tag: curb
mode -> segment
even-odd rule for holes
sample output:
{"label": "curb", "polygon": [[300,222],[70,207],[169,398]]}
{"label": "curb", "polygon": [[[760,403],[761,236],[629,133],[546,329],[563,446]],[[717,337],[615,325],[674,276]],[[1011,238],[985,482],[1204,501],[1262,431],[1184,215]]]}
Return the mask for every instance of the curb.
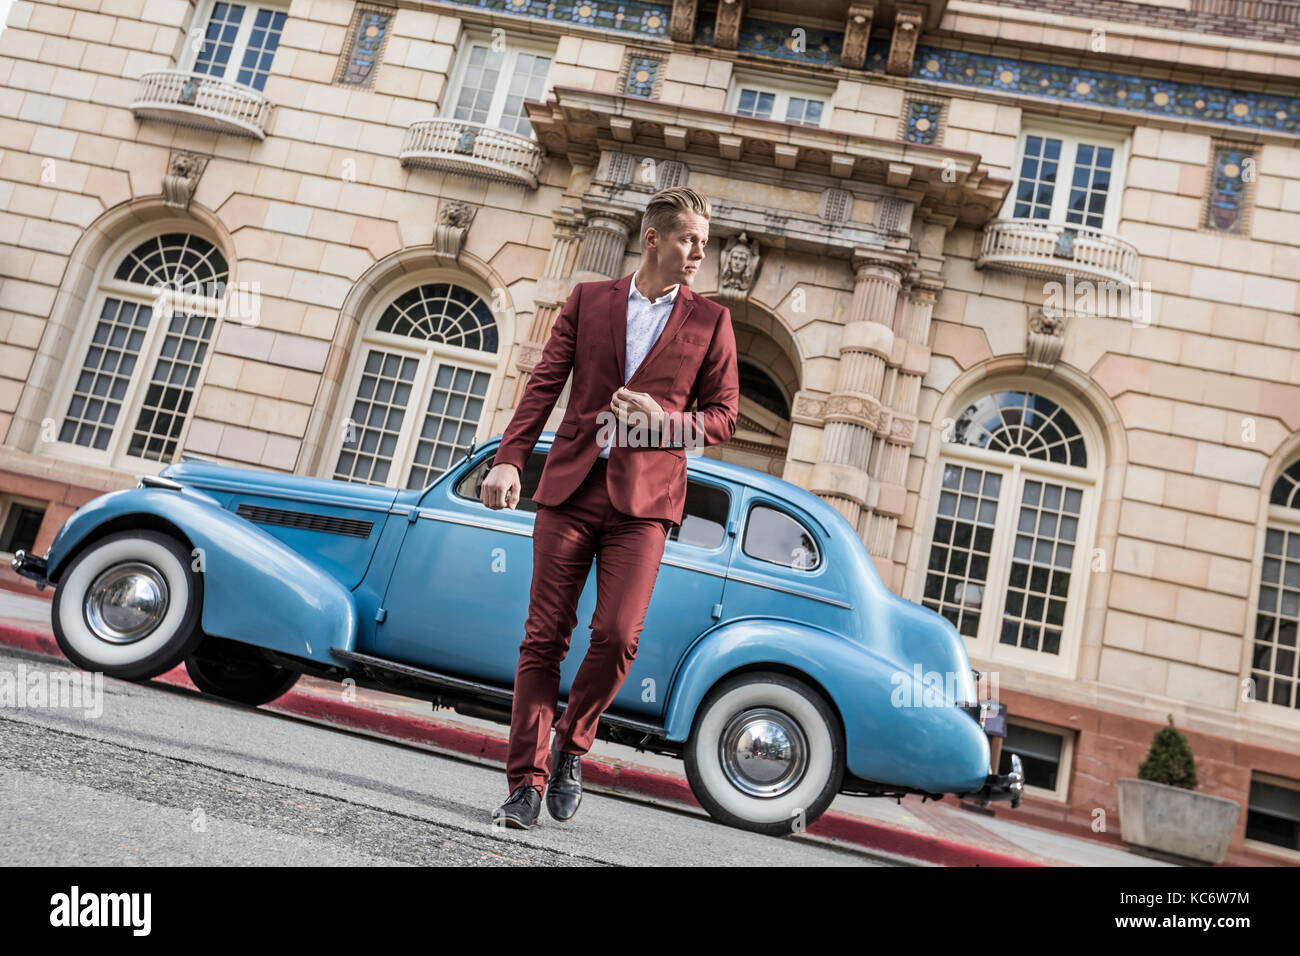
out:
{"label": "curb", "polygon": [[[477,758],[504,767],[508,740],[492,734],[441,725],[420,718],[385,712],[340,700],[333,700],[294,690],[261,709],[327,723],[345,729],[368,732]],[[827,812],[805,830],[808,835],[851,843],[869,850],[942,866],[1033,867],[1046,865],[946,839],[889,827],[843,814]],[[616,764],[586,755],[583,760],[583,781],[609,792],[658,799],[701,809],[684,777]],[[0,624],[0,646],[66,661],[52,635]],[[152,680],[165,684],[196,690],[181,665]]]}

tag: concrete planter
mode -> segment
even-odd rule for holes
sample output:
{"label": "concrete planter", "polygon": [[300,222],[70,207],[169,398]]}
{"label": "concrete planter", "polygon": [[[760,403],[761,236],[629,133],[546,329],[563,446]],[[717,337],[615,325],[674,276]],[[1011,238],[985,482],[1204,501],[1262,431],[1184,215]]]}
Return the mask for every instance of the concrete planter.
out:
{"label": "concrete planter", "polygon": [[1118,781],[1121,836],[1125,843],[1182,858],[1212,865],[1222,863],[1241,808],[1235,801],[1164,784],[1133,778],[1123,778]]}

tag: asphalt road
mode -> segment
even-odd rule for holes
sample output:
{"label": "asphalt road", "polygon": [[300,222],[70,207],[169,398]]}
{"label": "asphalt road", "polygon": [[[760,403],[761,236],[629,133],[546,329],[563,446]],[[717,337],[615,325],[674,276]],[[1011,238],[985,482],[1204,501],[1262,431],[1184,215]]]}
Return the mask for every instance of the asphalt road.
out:
{"label": "asphalt road", "polygon": [[[529,831],[504,831],[491,826],[490,811],[506,797],[504,773],[497,768],[218,701],[182,689],[103,678],[102,693],[82,707],[0,703],[0,842],[8,865],[652,865],[889,865],[857,851],[801,837],[770,838],[719,825],[705,815],[587,791],[577,817],[566,825],[551,820],[543,807],[538,825]],[[43,684],[53,673],[83,675],[71,665],[0,648],[0,681],[6,674]]]}

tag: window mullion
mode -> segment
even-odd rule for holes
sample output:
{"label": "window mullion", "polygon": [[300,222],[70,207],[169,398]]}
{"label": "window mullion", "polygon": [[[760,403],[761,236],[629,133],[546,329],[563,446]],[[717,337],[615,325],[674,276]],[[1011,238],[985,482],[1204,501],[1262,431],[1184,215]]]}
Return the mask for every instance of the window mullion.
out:
{"label": "window mullion", "polygon": [[241,20],[239,29],[234,39],[230,56],[226,65],[226,71],[223,77],[227,82],[235,82],[241,68],[259,8],[251,4],[242,4],[244,8],[244,14]]}
{"label": "window mullion", "polygon": [[493,92],[493,97],[488,116],[488,125],[497,128],[501,128],[504,120],[504,109],[518,60],[518,50],[512,46],[504,52],[501,69],[496,86]]}
{"label": "window mullion", "polygon": [[423,428],[428,406],[432,393],[438,358],[427,348],[419,358],[419,363],[411,391],[411,401],[403,418],[403,426],[394,450],[393,468],[390,472],[397,475],[396,488],[405,489],[413,466],[414,449],[419,435]]}
{"label": "window mullion", "polygon": [[1022,492],[1023,476],[1020,461],[1012,462],[1009,481],[1003,481],[1004,493],[1007,497],[1006,504],[999,500],[998,520],[994,535],[988,582],[985,590],[987,610],[981,617],[981,645],[987,647],[986,656],[992,660],[999,652],[1003,611],[1013,554],[1014,535]]}
{"label": "window mullion", "polygon": [[121,403],[118,421],[115,425],[107,452],[110,466],[119,468],[139,414],[139,409],[153,376],[158,359],[157,355],[163,335],[158,328],[168,320],[161,319],[158,304],[161,297],[156,295],[148,299],[138,296],[136,300],[145,302],[150,309],[150,319],[138,354],[137,361]]}
{"label": "window mullion", "polygon": [[1073,186],[1074,170],[1077,159],[1078,143],[1073,137],[1060,136],[1061,145],[1050,221],[1059,224],[1065,224],[1069,201],[1069,196]]}

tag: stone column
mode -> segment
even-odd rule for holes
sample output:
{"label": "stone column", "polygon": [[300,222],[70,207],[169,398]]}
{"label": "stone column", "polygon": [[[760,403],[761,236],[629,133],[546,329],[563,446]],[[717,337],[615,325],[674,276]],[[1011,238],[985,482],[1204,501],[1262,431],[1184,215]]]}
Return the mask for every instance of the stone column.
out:
{"label": "stone column", "polygon": [[634,217],[628,213],[593,210],[587,210],[586,227],[582,237],[576,273],[594,274],[589,278],[613,278],[618,275],[625,255],[629,239],[635,226]]}
{"label": "stone column", "polygon": [[840,361],[836,386],[826,402],[824,434],[819,460],[813,469],[809,487],[841,512],[855,527],[860,527],[864,508],[869,507],[870,495],[869,468],[882,410],[882,398],[889,358],[894,350],[893,318],[901,285],[903,257],[863,251],[854,257],[855,285],[850,322],[845,326],[840,347]]}
{"label": "stone column", "polygon": [[907,492],[907,467],[917,432],[917,414],[921,382],[929,367],[930,352],[926,344],[931,315],[939,287],[939,281],[920,276],[908,284],[899,313],[898,332],[882,392],[882,411],[878,421],[877,434],[880,439],[870,472],[873,481],[869,512],[863,520],[863,537],[886,583],[893,585],[899,576],[892,557],[900,519],[905,511]]}
{"label": "stone column", "polygon": [[582,219],[570,210],[562,208],[553,213],[554,229],[554,242],[535,292],[535,310],[529,330],[528,339],[520,344],[515,362],[518,373],[508,407],[516,407],[524,392],[532,370],[539,360],[557,313],[567,295],[569,286],[568,277],[572,272],[582,236]]}

